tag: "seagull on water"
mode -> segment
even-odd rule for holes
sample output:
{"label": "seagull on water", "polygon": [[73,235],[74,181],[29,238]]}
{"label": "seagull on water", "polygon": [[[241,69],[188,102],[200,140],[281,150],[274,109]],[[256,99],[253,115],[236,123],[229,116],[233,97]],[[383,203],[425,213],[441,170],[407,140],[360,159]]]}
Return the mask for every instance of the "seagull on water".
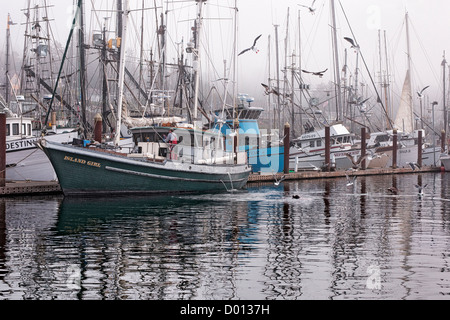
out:
{"label": "seagull on water", "polygon": [[321,79],[324,75],[324,73],[329,69],[325,69],[324,71],[315,72],[312,72],[305,70],[302,69],[302,72],[315,75],[315,76],[319,76]]}
{"label": "seagull on water", "polygon": [[256,44],[259,39],[262,35],[258,35],[260,36],[256,37],[254,41],[252,46],[251,47],[244,50],[239,53],[238,56],[239,56],[248,51],[251,50],[255,51],[257,53],[260,51],[256,48]]}
{"label": "seagull on water", "polygon": [[315,12],[316,8],[313,8],[314,5],[316,0],[313,0],[312,4],[310,5],[312,6],[309,6],[298,4],[298,6],[304,7],[308,9],[309,10],[311,14],[315,14]]}

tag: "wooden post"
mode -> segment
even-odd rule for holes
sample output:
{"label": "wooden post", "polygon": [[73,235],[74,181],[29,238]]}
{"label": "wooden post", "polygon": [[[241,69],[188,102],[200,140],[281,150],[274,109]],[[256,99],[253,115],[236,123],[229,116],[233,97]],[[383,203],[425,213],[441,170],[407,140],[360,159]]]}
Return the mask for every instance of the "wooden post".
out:
{"label": "wooden post", "polygon": [[102,119],[101,115],[97,113],[94,118],[94,140],[100,142],[101,144],[102,140],[102,130],[103,132],[102,125]]}
{"label": "wooden post", "polygon": [[442,130],[441,133],[441,152],[444,153],[445,151],[446,138],[446,134],[445,130]]}
{"label": "wooden post", "polygon": [[397,168],[397,151],[398,147],[397,142],[398,138],[397,133],[397,129],[394,129],[393,132],[393,147],[392,164],[392,168],[395,169]]}
{"label": "wooden post", "polygon": [[290,170],[289,160],[290,154],[290,127],[289,123],[286,123],[284,127],[284,172],[285,174],[289,174]]}
{"label": "wooden post", "polygon": [[[361,156],[364,156],[366,153],[366,129],[367,128],[363,127],[361,129]],[[364,170],[366,169],[366,160],[364,159],[361,163],[361,169]]]}
{"label": "wooden post", "polygon": [[5,187],[6,183],[6,114],[2,112],[0,112],[0,187]]}
{"label": "wooden post", "polygon": [[328,172],[330,172],[331,167],[330,160],[330,153],[331,143],[330,128],[331,127],[327,126],[325,128],[325,170]]}
{"label": "wooden post", "polygon": [[52,115],[51,126],[52,130],[56,133],[57,128],[56,124],[57,120],[56,121],[57,116],[55,111],[52,111]]}
{"label": "wooden post", "polygon": [[420,167],[422,167],[422,149],[423,139],[422,134],[423,134],[422,130],[418,130],[418,147],[417,162]]}

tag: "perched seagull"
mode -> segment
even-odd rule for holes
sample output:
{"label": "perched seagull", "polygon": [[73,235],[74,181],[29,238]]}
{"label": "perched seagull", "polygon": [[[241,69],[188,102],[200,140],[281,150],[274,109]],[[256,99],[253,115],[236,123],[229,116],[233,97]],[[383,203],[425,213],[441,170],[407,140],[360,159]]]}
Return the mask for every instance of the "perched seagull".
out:
{"label": "perched seagull", "polygon": [[351,48],[356,49],[356,50],[359,49],[359,45],[357,45],[353,39],[348,37],[345,37],[343,38],[351,44]]}
{"label": "perched seagull", "polygon": [[426,87],[421,90],[422,91],[417,92],[417,93],[420,99],[421,98],[423,97],[423,92],[428,88],[430,87],[428,86],[426,86]]}
{"label": "perched seagull", "polygon": [[418,169],[421,169],[421,166],[418,164],[414,162],[407,162],[407,164],[413,169],[411,170],[416,170],[416,166]]}
{"label": "perched seagull", "polygon": [[278,180],[276,176],[273,174],[273,176],[275,180],[274,184],[275,186],[279,186],[281,182],[285,180],[286,176],[284,175],[282,176],[280,180]]}
{"label": "perched seagull", "polygon": [[418,190],[418,196],[421,197],[424,195],[423,188],[424,190],[427,186],[427,184],[423,185],[425,186],[420,186],[416,184],[415,186]]}
{"label": "perched seagull", "polygon": [[354,170],[358,170],[361,169],[361,165],[363,160],[364,160],[370,156],[370,153],[366,153],[364,156],[360,156],[359,158],[355,160],[355,159],[351,154],[347,153],[345,155],[350,159],[352,163],[352,167]]}
{"label": "perched seagull", "polygon": [[398,193],[398,189],[394,187],[391,187],[387,189],[389,192],[395,195],[399,194]]}
{"label": "perched seagull", "polygon": [[315,12],[316,8],[313,8],[314,5],[316,0],[313,0],[312,4],[310,5],[312,6],[309,6],[298,4],[299,6],[307,8],[310,12],[311,14],[315,14]]}
{"label": "perched seagull", "polygon": [[346,174],[347,180],[347,187],[349,186],[353,186],[355,184],[357,177],[356,175],[351,178]]}
{"label": "perched seagull", "polygon": [[252,46],[252,47],[246,49],[240,52],[238,55],[239,56],[248,51],[251,50],[255,51],[257,53],[260,51],[256,48],[256,44],[259,39],[262,35],[258,35],[260,36],[256,37]]}
{"label": "perched seagull", "polygon": [[321,79],[324,75],[324,73],[329,69],[325,69],[324,71],[315,72],[305,71],[307,70],[302,70],[302,72],[312,74],[316,76],[319,76]]}

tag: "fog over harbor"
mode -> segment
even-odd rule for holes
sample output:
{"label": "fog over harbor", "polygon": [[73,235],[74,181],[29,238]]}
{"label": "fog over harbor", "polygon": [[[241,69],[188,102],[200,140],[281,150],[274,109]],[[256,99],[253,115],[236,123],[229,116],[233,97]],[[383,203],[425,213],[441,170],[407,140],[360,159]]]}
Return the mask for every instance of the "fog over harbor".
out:
{"label": "fog over harbor", "polygon": [[[444,89],[444,79],[448,80],[448,64],[441,65],[450,44],[446,35],[450,27],[450,21],[441,15],[450,10],[450,3],[441,0],[423,1],[389,1],[383,0],[365,1],[347,0],[335,1],[337,36],[337,47],[333,46],[331,2],[327,0],[278,0],[211,0],[206,2],[203,25],[203,40],[208,52],[203,61],[204,87],[213,86],[218,78],[229,76],[235,78],[232,73],[234,66],[233,54],[252,45],[258,35],[257,51],[252,50],[238,57],[236,67],[238,71],[237,84],[238,93],[245,93],[254,98],[256,103],[271,111],[275,102],[267,100],[262,83],[276,86],[277,74],[281,80],[280,90],[284,90],[286,79],[291,83],[291,71],[295,69],[297,81],[309,86],[309,90],[303,93],[302,102],[304,106],[315,98],[319,103],[318,107],[332,120],[335,116],[334,100],[336,83],[334,57],[337,52],[341,79],[346,65],[346,85],[356,87],[362,100],[368,99],[365,108],[371,112],[371,121],[382,125],[382,106],[376,101],[379,94],[394,117],[399,103],[408,63],[405,17],[408,13],[413,101],[417,113],[419,108],[419,100],[414,93],[429,85],[422,100],[424,116],[431,120],[431,103],[437,101],[436,126],[441,129],[443,104],[449,85]],[[143,20],[145,28],[143,55],[146,62],[151,60],[150,54],[158,48],[157,25],[164,16],[167,28],[167,50],[168,62],[175,62],[192,36],[190,29],[197,14],[195,1],[189,2],[153,0],[131,0],[130,5],[131,13],[129,49],[126,54],[138,61],[140,44],[139,30]],[[115,10],[117,6],[115,0],[85,1],[86,43],[92,42],[93,35],[99,32],[105,26],[108,31],[109,38],[114,38],[116,27]],[[27,0],[2,3],[5,23],[9,12],[13,25],[11,25],[12,73],[19,74],[23,53]],[[66,42],[74,12],[74,0],[46,1],[51,28],[50,33],[59,44],[59,55]],[[3,71],[5,63],[6,32],[0,32],[0,65]],[[352,38],[361,49],[357,52],[344,37]],[[316,72],[326,70],[322,77],[300,71]],[[236,16],[237,48],[233,48]],[[389,100],[384,98],[383,88],[388,87]],[[279,56],[277,73],[277,47]],[[4,71],[0,79],[4,83]],[[142,7],[145,13],[142,20]]]}

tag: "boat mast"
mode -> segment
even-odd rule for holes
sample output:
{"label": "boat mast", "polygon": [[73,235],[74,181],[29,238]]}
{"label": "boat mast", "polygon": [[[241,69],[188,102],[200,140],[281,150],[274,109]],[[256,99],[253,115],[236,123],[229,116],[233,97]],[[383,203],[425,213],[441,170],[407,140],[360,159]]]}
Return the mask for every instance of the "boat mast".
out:
{"label": "boat mast", "polygon": [[448,118],[448,116],[446,104],[446,68],[447,62],[445,56],[445,52],[444,50],[443,57],[442,65],[443,69],[443,100],[444,120],[444,127],[445,137],[447,136]]}
{"label": "boat mast", "polygon": [[339,60],[337,34],[337,29],[335,9],[335,0],[330,0],[332,19],[333,43],[334,51],[334,64],[335,68],[336,94],[336,121],[339,121],[341,118],[340,110],[341,106],[341,84],[340,73]]}
{"label": "boat mast", "polygon": [[9,82],[9,69],[10,41],[10,25],[12,25],[12,21],[11,20],[9,12],[8,15],[6,39],[6,53],[5,74],[5,101],[7,105],[9,102],[9,93],[10,89]]}
{"label": "boat mast", "polygon": [[85,137],[87,137],[86,112],[87,99],[86,88],[86,59],[85,44],[84,15],[84,4],[83,0],[81,0],[79,4],[79,8],[80,22],[78,33],[79,48],[80,60],[80,98],[82,118],[82,124]]}
{"label": "boat mast", "polygon": [[194,104],[193,116],[193,120],[194,124],[198,121],[198,113],[199,91],[199,87],[201,68],[200,51],[200,34],[201,32],[203,19],[202,18],[203,8],[203,4],[208,0],[194,0],[197,2],[198,10],[198,17],[196,25],[196,40],[195,44],[196,48],[195,61],[194,59],[195,81]]}
{"label": "boat mast", "polygon": [[124,97],[124,88],[125,66],[125,58],[126,54],[125,53],[127,33],[127,26],[129,10],[129,0],[124,0],[124,8],[122,11],[122,27],[121,34],[122,36],[120,50],[120,64],[119,73],[118,92],[119,94],[117,110],[117,120],[115,134],[115,145],[118,146],[120,141],[121,134],[122,114],[122,108]]}
{"label": "boat mast", "polygon": [[[412,85],[411,79],[412,81],[411,72],[411,54],[410,45],[409,24],[409,17],[408,12],[406,12],[405,17],[406,34],[407,46],[407,60],[408,76],[408,80],[410,84],[410,88]],[[410,109],[411,119],[408,121],[411,121],[411,128],[414,128],[414,112],[413,103],[412,92],[409,92],[408,98],[411,111]]]}

